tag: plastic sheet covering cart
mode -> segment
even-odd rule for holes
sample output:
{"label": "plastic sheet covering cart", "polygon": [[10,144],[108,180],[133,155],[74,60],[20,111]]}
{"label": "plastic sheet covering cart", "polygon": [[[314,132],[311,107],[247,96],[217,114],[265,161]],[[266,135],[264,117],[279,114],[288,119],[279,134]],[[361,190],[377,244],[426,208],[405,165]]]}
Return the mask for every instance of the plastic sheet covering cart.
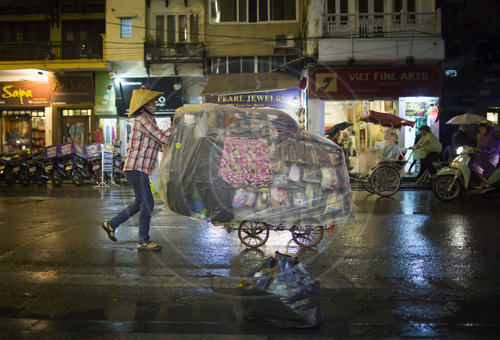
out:
{"label": "plastic sheet covering cart", "polygon": [[291,231],[294,241],[305,248],[317,245],[323,236],[324,229],[354,220],[352,194],[343,152],[339,147],[329,140],[301,130],[295,120],[284,112],[273,109],[251,109],[212,104],[202,104],[178,108],[174,116],[172,143],[164,149],[162,163],[160,167],[160,194],[170,209],[181,215],[210,220],[214,224],[238,229],[238,235],[243,244],[250,247],[259,247],[267,241],[270,229]]}

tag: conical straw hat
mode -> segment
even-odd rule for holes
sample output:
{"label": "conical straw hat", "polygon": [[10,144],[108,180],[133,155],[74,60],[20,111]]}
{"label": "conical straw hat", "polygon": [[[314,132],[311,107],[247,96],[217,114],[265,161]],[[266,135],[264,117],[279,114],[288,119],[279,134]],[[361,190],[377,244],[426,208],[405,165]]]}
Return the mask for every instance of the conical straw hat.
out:
{"label": "conical straw hat", "polygon": [[128,117],[131,117],[139,109],[150,101],[154,99],[155,100],[159,98],[163,93],[163,92],[139,89],[134,89],[132,95],[129,110]]}

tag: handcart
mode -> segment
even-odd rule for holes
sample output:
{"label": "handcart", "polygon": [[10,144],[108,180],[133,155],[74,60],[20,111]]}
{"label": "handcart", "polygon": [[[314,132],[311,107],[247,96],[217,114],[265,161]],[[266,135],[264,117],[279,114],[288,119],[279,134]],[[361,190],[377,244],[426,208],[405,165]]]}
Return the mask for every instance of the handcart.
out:
{"label": "handcart", "polygon": [[307,248],[313,247],[319,244],[322,239],[324,234],[324,230],[333,231],[334,225],[328,226],[324,224],[315,223],[295,224],[290,227],[284,224],[273,224],[264,222],[248,221],[241,221],[238,227],[238,236],[242,244],[251,248],[256,248],[265,244],[269,238],[270,230],[278,231],[289,230],[295,243],[302,247]]}
{"label": "handcart", "polygon": [[355,218],[348,172],[342,150],[332,141],[302,130],[290,115],[275,109],[252,109],[213,104],[201,104],[177,109],[173,121],[174,127],[171,144],[163,150],[163,156],[159,171],[160,185],[159,193],[170,209],[178,214],[212,222],[215,226],[224,226],[228,231],[237,230],[240,241],[246,246],[253,248],[260,247],[268,240],[270,231],[290,230],[294,241],[302,247],[312,247],[320,242],[326,229],[333,225],[351,222]]}
{"label": "handcart", "polygon": [[[352,180],[360,182],[363,188],[367,191],[385,197],[395,194],[400,188],[402,180],[402,174],[406,161],[404,152],[401,152],[397,161],[381,161],[371,168],[367,175],[361,176],[357,174],[350,173],[349,175]],[[368,112],[362,115],[361,120],[393,129],[398,129],[404,126],[414,127],[415,122],[403,119],[390,114],[369,110]]]}

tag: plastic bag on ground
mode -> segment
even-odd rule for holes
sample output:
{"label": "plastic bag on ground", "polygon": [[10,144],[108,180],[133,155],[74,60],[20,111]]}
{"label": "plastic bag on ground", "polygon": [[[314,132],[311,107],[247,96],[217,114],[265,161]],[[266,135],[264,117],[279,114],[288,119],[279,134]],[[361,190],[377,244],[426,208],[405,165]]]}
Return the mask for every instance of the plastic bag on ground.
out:
{"label": "plastic bag on ground", "polygon": [[247,278],[240,285],[243,297],[242,304],[243,314],[245,318],[262,322],[280,327],[295,328],[302,328],[313,327],[319,324],[322,318],[322,313],[320,309],[320,286],[319,281],[311,272],[308,267],[296,258],[276,252],[276,257],[270,257],[254,272],[249,274]]}

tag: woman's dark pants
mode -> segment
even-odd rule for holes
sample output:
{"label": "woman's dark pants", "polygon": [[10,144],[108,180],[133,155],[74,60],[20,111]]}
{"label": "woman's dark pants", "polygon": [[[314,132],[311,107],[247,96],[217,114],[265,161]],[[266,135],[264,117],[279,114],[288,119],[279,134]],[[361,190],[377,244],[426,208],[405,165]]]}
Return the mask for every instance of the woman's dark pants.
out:
{"label": "woman's dark pants", "polygon": [[138,239],[139,243],[147,243],[150,239],[149,233],[150,227],[150,222],[154,206],[154,201],[150,186],[149,177],[146,173],[134,170],[124,172],[125,177],[134,190],[135,196],[135,201],[121,211],[108,222],[108,225],[115,229],[135,214],[140,211],[139,222],[139,228]]}

